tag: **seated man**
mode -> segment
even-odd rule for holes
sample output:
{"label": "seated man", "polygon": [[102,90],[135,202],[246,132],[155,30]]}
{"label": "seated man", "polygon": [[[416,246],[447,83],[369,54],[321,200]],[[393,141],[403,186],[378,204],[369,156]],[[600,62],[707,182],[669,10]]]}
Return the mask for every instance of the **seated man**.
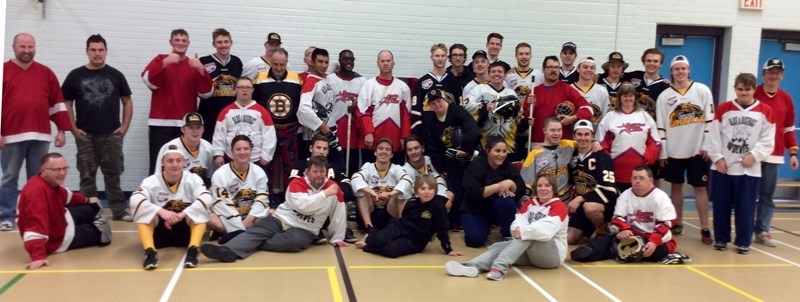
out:
{"label": "seated man", "polygon": [[375,154],[376,158],[376,163],[365,163],[360,170],[352,176],[351,183],[358,200],[357,204],[358,212],[363,220],[365,229],[378,228],[384,228],[392,218],[400,218],[405,201],[411,197],[411,189],[413,185],[413,181],[403,168],[391,162],[393,146],[391,140],[387,138],[382,138],[377,142]]}
{"label": "seated man", "polygon": [[436,194],[447,199],[446,208],[449,213],[452,203],[454,197],[454,193],[448,189],[445,179],[440,175],[433,165],[429,156],[425,155],[425,148],[420,140],[415,135],[404,138],[405,151],[407,156],[406,162],[403,167],[403,168],[410,177],[416,181],[417,178],[422,175],[431,175],[436,181],[437,185]]}
{"label": "seated man", "polygon": [[[337,183],[342,192],[346,202],[353,202],[355,200],[349,178],[331,161],[329,161],[329,167],[327,173],[327,177]],[[321,156],[327,159],[329,154],[330,148],[329,140],[325,135],[317,134],[312,137],[309,146],[309,151],[312,157],[317,156]],[[307,165],[308,159],[300,159],[295,161],[293,169],[290,172],[290,178],[304,178],[305,170]],[[352,231],[346,227],[344,242],[353,243],[357,241]],[[327,240],[321,230],[317,235],[316,244],[322,244]],[[276,209],[280,203],[274,202],[270,202],[270,209]],[[327,229],[330,220],[327,220],[321,229]]]}
{"label": "seated man", "polygon": [[329,229],[332,233],[331,243],[337,246],[346,247],[350,245],[343,241],[346,227],[346,209],[341,191],[334,181],[328,179],[327,172],[329,167],[326,158],[319,156],[313,156],[308,162],[304,178],[293,178],[289,184],[286,201],[279,206],[275,213],[257,221],[252,227],[223,245],[203,244],[200,249],[206,257],[224,262],[233,262],[239,259],[245,259],[260,249],[275,252],[298,252],[306,248],[314,241],[326,218],[330,218],[331,222]]}
{"label": "seated man", "polygon": [[33,270],[50,265],[46,255],[91,246],[105,246],[111,243],[111,231],[107,222],[100,214],[101,209],[96,198],[87,198],[80,193],[73,193],[63,186],[69,167],[64,157],[58,153],[49,153],[42,158],[41,163],[40,173],[30,178],[21,191],[18,204],[18,223],[19,231],[24,243],[24,247],[33,261],[26,267]]}
{"label": "seated man", "polygon": [[578,144],[574,152],[569,166],[570,176],[570,182],[575,197],[568,204],[568,209],[570,216],[568,234],[568,244],[576,244],[584,238],[588,239],[597,231],[598,235],[605,232],[605,223],[610,221],[613,215],[617,198],[619,194],[615,186],[615,169],[611,158],[604,150],[593,151],[593,126],[590,120],[579,120],[574,125],[573,136]]}
{"label": "seated man", "polygon": [[250,158],[253,144],[249,137],[242,135],[238,135],[233,138],[231,149],[233,156],[233,161],[220,167],[214,174],[211,183],[211,193],[215,200],[212,206],[208,225],[214,232],[227,235],[220,238],[220,242],[225,242],[253,225],[256,220],[266,216],[268,207],[267,175],[261,168],[250,162]]}
{"label": "seated man", "polygon": [[204,233],[212,200],[211,194],[205,187],[199,176],[183,170],[184,160],[182,152],[178,150],[178,146],[171,145],[161,159],[163,171],[157,170],[155,174],[144,179],[141,185],[130,197],[130,208],[134,210],[133,216],[145,252],[144,269],[151,270],[158,267],[158,255],[155,248],[172,246],[177,247],[188,247],[185,259],[184,266],[188,268],[197,266],[197,249]]}
{"label": "seated man", "polygon": [[[648,166],[642,165],[634,168],[632,175],[632,187],[624,192],[618,197],[610,234],[597,237],[584,246],[579,247],[571,252],[571,260],[581,262],[600,261],[615,258],[628,262],[639,261],[660,262],[666,264],[681,264],[689,261],[687,256],[675,252],[677,244],[673,237],[670,229],[672,220],[676,217],[675,210],[668,195],[660,189],[654,186],[652,172]],[[642,251],[631,253],[630,248],[625,246],[619,247],[618,242],[635,238],[641,244],[630,244],[631,247],[640,246]]]}
{"label": "seated man", "polygon": [[[183,155],[184,159],[183,170],[196,174],[202,178],[206,186],[210,186],[210,181],[216,166],[214,164],[214,158],[211,144],[202,138],[204,131],[204,121],[202,117],[199,113],[193,112],[184,116],[184,124],[180,129],[182,133],[180,137],[174,139],[161,147],[157,158],[161,159],[170,145],[176,146]],[[161,161],[156,161],[155,167],[154,171],[162,171],[162,165]]]}

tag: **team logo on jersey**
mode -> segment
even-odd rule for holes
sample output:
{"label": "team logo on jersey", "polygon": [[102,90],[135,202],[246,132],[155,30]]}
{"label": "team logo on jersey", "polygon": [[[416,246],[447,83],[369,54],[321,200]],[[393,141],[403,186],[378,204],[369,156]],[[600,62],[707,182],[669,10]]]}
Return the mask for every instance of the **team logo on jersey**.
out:
{"label": "team logo on jersey", "polygon": [[517,95],[517,96],[521,103],[524,102],[525,99],[530,92],[531,91],[529,87],[525,85],[521,85],[514,89]]}
{"label": "team logo on jersey", "polygon": [[596,124],[600,122],[603,116],[603,113],[600,107],[597,105],[593,103],[590,103],[591,106],[593,110],[593,115],[591,119],[592,124]]}
{"label": "team logo on jersey", "polygon": [[190,174],[191,173],[193,173],[201,177],[205,177],[207,174],[208,170],[205,168],[201,166],[195,166],[189,169]]}
{"label": "team logo on jersey", "polygon": [[705,123],[704,113],[700,106],[694,104],[688,103],[682,103],[675,108],[669,115],[669,119],[670,127],[675,127],[687,125],[695,123]]}
{"label": "team logo on jersey", "polygon": [[424,210],[420,215],[421,218],[426,219],[430,219],[432,218],[432,214],[427,210]]}
{"label": "team logo on jersey", "polygon": [[230,97],[236,96],[235,88],[237,80],[238,79],[228,74],[220,74],[213,80],[214,88],[214,95],[217,96],[232,96]]}
{"label": "team logo on jersey", "polygon": [[748,143],[748,139],[753,131],[753,128],[759,121],[750,117],[743,116],[741,117],[734,117],[728,118],[728,121],[734,130],[731,140],[726,146],[729,151],[736,154],[742,154],[750,152],[750,147]]}
{"label": "team logo on jersey", "polygon": [[536,169],[541,171],[542,170],[548,166],[549,162],[550,161],[546,158],[541,158],[537,160],[535,166],[536,164]]}
{"label": "team logo on jersey", "polygon": [[426,79],[421,83],[421,87],[423,90],[427,90],[431,88],[433,86],[433,82],[432,79]]}
{"label": "team logo on jersey", "polygon": [[234,206],[240,214],[245,214],[249,213],[252,206],[255,201],[256,195],[256,191],[251,189],[241,189],[235,194],[232,200]]}
{"label": "team logo on jersey", "polygon": [[577,170],[572,174],[575,186],[574,185],[575,194],[582,195],[594,190],[597,185],[597,181],[592,175],[580,170]]}
{"label": "team logo on jersey", "polygon": [[358,93],[354,93],[346,91],[342,90],[344,91],[341,91],[336,95],[335,100],[337,102],[345,102],[349,104],[351,104],[356,101],[358,97]]}
{"label": "team logo on jersey", "polygon": [[372,175],[369,180],[369,184],[374,187],[376,187],[378,183],[382,182],[381,181],[381,179],[379,176],[375,175]]}
{"label": "team logo on jersey", "polygon": [[156,196],[156,201],[159,203],[164,203],[168,201],[170,197],[169,193],[165,192],[158,192]]}
{"label": "team logo on jersey", "polygon": [[380,102],[380,104],[399,104],[400,102],[400,100],[399,95],[395,94],[387,94]]}
{"label": "team logo on jersey", "polygon": [[[547,215],[546,213],[540,212],[543,209],[540,209],[540,211],[531,212],[528,213],[528,222],[531,223],[539,220],[546,217]],[[547,211],[549,214],[549,209]]]}
{"label": "team logo on jersey", "polygon": [[184,209],[188,207],[189,204],[185,203],[183,200],[179,199],[172,199],[174,200],[169,200],[164,206],[163,208],[170,211],[178,213],[183,211]]}
{"label": "team logo on jersey", "polygon": [[619,100],[618,96],[614,95],[609,95],[609,111],[613,110],[619,106]]}
{"label": "team logo on jersey", "polygon": [[569,101],[565,100],[557,105],[555,110],[555,114],[558,115],[573,115],[575,111],[575,106]]}
{"label": "team logo on jersey", "polygon": [[462,140],[462,135],[461,128],[449,126],[449,127],[445,128],[440,138],[441,141],[446,148],[460,148]]}
{"label": "team logo on jersey", "polygon": [[639,103],[639,107],[649,114],[651,117],[655,119],[656,107],[656,101],[652,99],[649,95],[649,94],[642,92],[640,92],[638,101]]}
{"label": "team logo on jersey", "polygon": [[[519,81],[518,79],[514,78],[515,79],[511,79],[508,84],[509,84],[510,87],[516,87],[518,85]],[[511,72],[508,73],[511,74]]]}
{"label": "team logo on jersey", "polygon": [[620,129],[620,133],[629,133],[640,132],[644,131],[644,128],[645,124],[643,123],[636,123],[626,122],[621,125],[617,127]]}
{"label": "team logo on jersey", "polygon": [[641,79],[633,78],[635,79],[631,79],[630,82],[634,87],[639,87],[641,83]]}
{"label": "team logo on jersey", "polygon": [[331,102],[326,102],[325,104],[321,104],[315,101],[312,101],[312,110],[316,113],[317,117],[325,123],[327,123],[328,120],[331,113],[333,109],[333,103]]}
{"label": "team logo on jersey", "polygon": [[213,63],[210,63],[204,64],[205,71],[208,73],[211,73],[216,70],[216,64],[212,62]]}
{"label": "team logo on jersey", "polygon": [[676,104],[678,100],[678,97],[676,96],[671,96],[667,98],[667,104],[668,106],[672,106]]}
{"label": "team logo on jersey", "polygon": [[278,119],[284,119],[292,113],[292,99],[288,95],[281,93],[277,93],[272,95],[267,103],[268,105],[268,109],[272,116]]}

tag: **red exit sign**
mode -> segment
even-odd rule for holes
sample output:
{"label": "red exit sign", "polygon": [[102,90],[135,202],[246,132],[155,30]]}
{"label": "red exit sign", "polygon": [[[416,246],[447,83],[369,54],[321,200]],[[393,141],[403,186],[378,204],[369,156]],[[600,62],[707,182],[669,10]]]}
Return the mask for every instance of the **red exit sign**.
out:
{"label": "red exit sign", "polygon": [[740,0],[740,9],[755,10],[762,10],[764,6],[764,0]]}

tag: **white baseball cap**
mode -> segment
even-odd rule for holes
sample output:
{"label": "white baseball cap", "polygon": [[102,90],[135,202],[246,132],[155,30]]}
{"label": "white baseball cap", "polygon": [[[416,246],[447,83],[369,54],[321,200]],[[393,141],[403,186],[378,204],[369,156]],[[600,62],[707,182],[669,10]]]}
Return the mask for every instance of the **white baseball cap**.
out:
{"label": "white baseball cap", "polygon": [[585,119],[581,119],[576,122],[573,127],[573,133],[574,133],[579,129],[587,129],[593,133],[594,133],[594,130],[593,125],[591,121]]}
{"label": "white baseball cap", "polygon": [[683,55],[677,55],[672,59],[670,64],[670,68],[679,63],[684,63],[688,66],[690,65],[687,57]]}

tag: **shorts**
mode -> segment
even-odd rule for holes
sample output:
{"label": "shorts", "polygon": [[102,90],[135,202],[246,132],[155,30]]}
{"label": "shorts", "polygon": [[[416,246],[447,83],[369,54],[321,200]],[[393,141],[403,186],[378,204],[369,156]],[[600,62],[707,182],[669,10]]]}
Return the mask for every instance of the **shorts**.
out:
{"label": "shorts", "polygon": [[[590,221],[586,215],[582,204],[576,211],[576,212],[569,217],[568,227],[578,229],[582,231],[585,238],[590,238],[595,233],[596,229],[593,223]],[[612,203],[604,204],[604,222],[607,223],[611,220],[615,208],[616,200]]]}
{"label": "shorts", "polygon": [[154,243],[156,248],[171,247],[188,247],[190,240],[191,230],[185,219],[173,225],[171,230],[168,230],[165,226],[163,220],[160,219],[154,231]]}
{"label": "shorts", "polygon": [[710,162],[703,159],[700,155],[695,155],[697,156],[685,159],[668,158],[666,165],[662,171],[662,175],[665,180],[671,183],[681,184],[685,182],[684,174],[688,179],[688,183],[694,187],[706,187],[709,179],[708,174],[710,166]]}

